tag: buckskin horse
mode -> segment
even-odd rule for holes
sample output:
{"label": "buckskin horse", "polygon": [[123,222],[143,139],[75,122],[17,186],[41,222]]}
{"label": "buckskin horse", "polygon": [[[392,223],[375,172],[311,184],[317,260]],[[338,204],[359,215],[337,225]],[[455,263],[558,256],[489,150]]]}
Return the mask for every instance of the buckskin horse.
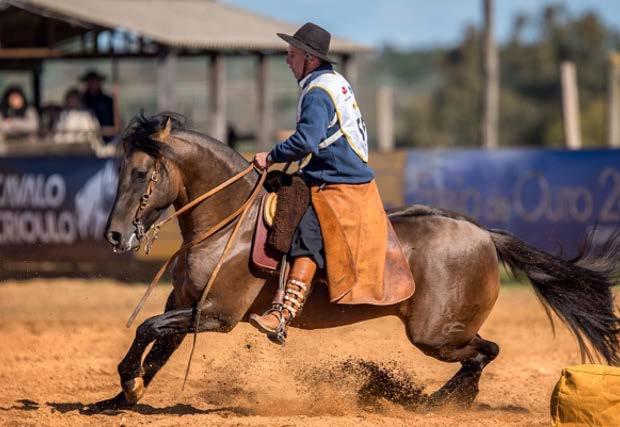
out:
{"label": "buckskin horse", "polygon": [[[576,259],[565,260],[531,247],[504,231],[487,229],[463,216],[420,205],[390,211],[389,216],[406,255],[417,286],[416,292],[410,299],[391,306],[345,305],[330,304],[325,286],[316,285],[302,315],[291,326],[303,329],[331,328],[389,315],[396,316],[404,322],[407,339],[427,355],[446,362],[461,362],[460,370],[429,398],[437,405],[449,402],[467,406],[475,400],[482,371],[499,353],[498,345],[481,337],[478,332],[493,307],[499,292],[499,263],[526,275],[548,314],[555,312],[574,334],[584,357],[602,356],[608,364],[619,364],[618,343],[619,319],[615,316],[611,289],[616,273],[614,269],[620,250],[617,234],[601,248],[585,244]],[[122,391],[106,403],[110,407],[129,407],[136,404],[153,378],[189,333],[231,331],[238,323],[247,321],[249,314],[269,308],[278,278],[255,268],[250,260],[252,234],[259,210],[258,199],[253,201],[238,228],[238,235],[223,259],[219,260],[239,218],[221,222],[233,211],[243,205],[259,182],[259,172],[252,170],[202,203],[192,207],[177,218],[187,249],[178,256],[172,269],[173,289],[168,298],[164,313],[147,319],[137,328],[135,338],[127,354],[118,366]],[[162,113],[151,117],[137,116],[122,135],[124,150],[116,198],[106,227],[106,237],[116,252],[138,249],[144,233],[172,204],[177,210],[224,181],[250,167],[248,162],[233,149],[210,137],[184,129],[182,117],[171,113]],[[226,224],[204,241],[197,237],[218,222]],[[220,272],[204,291],[215,268]],[[144,359],[143,354],[152,342],[152,347]]]}

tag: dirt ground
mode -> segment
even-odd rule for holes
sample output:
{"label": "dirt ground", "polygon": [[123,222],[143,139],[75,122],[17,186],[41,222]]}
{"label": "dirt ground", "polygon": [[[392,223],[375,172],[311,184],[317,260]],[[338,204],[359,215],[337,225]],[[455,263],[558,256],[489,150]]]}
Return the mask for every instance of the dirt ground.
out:
{"label": "dirt ground", "polygon": [[[108,281],[41,280],[25,282],[8,282],[0,285],[0,426],[148,425],[153,426],[206,425],[229,426],[330,426],[409,425],[446,426],[549,425],[549,397],[563,366],[581,363],[578,348],[568,330],[557,324],[555,339],[542,308],[529,287],[510,287],[502,289],[499,300],[480,334],[500,345],[500,355],[483,373],[478,400],[470,410],[447,408],[436,411],[410,410],[382,399],[374,401],[361,399],[360,389],[372,376],[397,380],[403,395],[414,395],[422,388],[427,394],[441,386],[457,369],[457,365],[443,363],[427,357],[409,344],[399,321],[394,318],[384,318],[337,329],[317,331],[291,331],[287,345],[282,349],[270,343],[247,325],[242,324],[229,334],[199,334],[189,381],[183,392],[181,386],[191,344],[189,337],[155,379],[139,405],[134,410],[83,414],[84,405],[111,397],[119,391],[116,367],[130,344],[134,331],[124,328],[125,320],[144,291],[144,286],[132,286]],[[138,319],[160,313],[170,286],[159,286]]]}

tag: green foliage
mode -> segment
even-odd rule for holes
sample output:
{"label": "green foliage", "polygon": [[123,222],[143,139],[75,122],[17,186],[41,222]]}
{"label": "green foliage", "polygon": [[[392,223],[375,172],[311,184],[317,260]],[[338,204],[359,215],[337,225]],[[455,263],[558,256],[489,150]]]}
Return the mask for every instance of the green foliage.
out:
{"label": "green foliage", "polygon": [[[600,146],[605,144],[608,59],[609,52],[620,49],[620,34],[606,27],[598,16],[590,12],[572,17],[560,4],[544,8],[535,16],[517,15],[514,20],[512,32],[508,42],[500,48],[500,122],[499,137],[501,146],[561,146],[563,141],[560,63],[566,60],[575,62],[577,70],[583,142],[587,146]],[[481,34],[479,29],[470,26],[464,33],[462,41],[453,49],[438,49],[404,52],[386,48],[371,66],[372,83],[376,84],[380,82],[407,89],[398,91],[397,142],[402,145],[423,146],[480,146],[480,136],[482,84],[481,65]]]}
{"label": "green foliage", "polygon": [[435,72],[437,67],[441,62],[443,58],[443,53],[441,50],[419,51],[414,53],[406,51],[401,51],[387,45],[382,51],[380,56],[374,60],[372,72],[367,74],[372,83],[386,83],[395,85],[408,84],[412,81],[422,81]]}

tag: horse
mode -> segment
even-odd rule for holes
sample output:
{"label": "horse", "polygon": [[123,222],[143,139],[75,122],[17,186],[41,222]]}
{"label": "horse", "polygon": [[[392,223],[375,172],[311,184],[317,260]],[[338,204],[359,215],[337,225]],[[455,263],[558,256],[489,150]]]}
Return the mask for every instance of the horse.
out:
{"label": "horse", "polygon": [[[602,357],[609,364],[618,365],[618,335],[620,320],[614,313],[612,287],[616,274],[614,267],[620,251],[620,239],[614,236],[602,247],[584,245],[575,259],[567,260],[533,248],[505,231],[487,229],[462,215],[420,205],[388,211],[389,217],[403,249],[416,283],[416,292],[408,299],[395,305],[383,306],[330,304],[326,286],[316,285],[302,313],[290,326],[302,329],[328,328],[346,325],[384,316],[396,316],[403,322],[408,340],[425,354],[445,362],[461,364],[457,373],[429,397],[435,406],[450,403],[467,407],[475,401],[482,370],[498,356],[499,345],[481,337],[478,332],[492,309],[500,291],[499,266],[503,263],[514,274],[525,273],[550,317],[553,310],[574,334],[584,357]],[[122,391],[105,403],[110,407],[130,407],[137,403],[154,377],[189,333],[212,332],[229,333],[240,322],[247,322],[249,315],[269,308],[279,278],[254,267],[250,259],[254,226],[260,209],[258,200],[249,207],[247,218],[239,224],[238,235],[200,307],[201,296],[238,219],[232,221],[207,239],[187,249],[176,259],[171,272],[173,288],[167,300],[164,313],[151,317],[138,326],[133,342],[118,368]],[[140,227],[149,228],[172,204],[177,210],[222,182],[249,167],[249,163],[236,151],[211,137],[186,129],[181,116],[161,113],[150,117],[135,117],[122,136],[124,150],[115,200],[106,226],[106,238],[117,253],[140,248]],[[191,242],[244,203],[259,181],[259,172],[251,171],[206,201],[190,209],[177,219],[184,242]],[[144,353],[151,342],[153,346],[143,359]],[[143,194],[150,194],[142,204]]]}

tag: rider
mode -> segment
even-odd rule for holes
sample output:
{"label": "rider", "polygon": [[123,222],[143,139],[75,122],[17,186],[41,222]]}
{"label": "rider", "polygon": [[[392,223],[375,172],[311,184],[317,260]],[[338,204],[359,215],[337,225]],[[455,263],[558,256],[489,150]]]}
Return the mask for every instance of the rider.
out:
{"label": "rider", "polygon": [[[300,161],[300,174],[309,186],[321,188],[325,186],[374,183],[374,174],[367,162],[367,136],[364,122],[349,83],[333,69],[333,62],[328,56],[331,34],[314,23],[306,23],[293,36],[278,33],[279,37],[288,43],[286,62],[302,90],[299,100],[296,131],[292,136],[277,145],[269,152],[258,152],[253,161],[258,168],[264,169],[275,163]],[[324,268],[325,262],[321,230],[316,212],[311,204],[295,232],[289,255],[293,259],[285,290],[284,305],[283,309],[271,309],[261,316],[254,314],[250,317],[250,323],[271,337],[282,331],[301,310],[309,294],[313,277],[317,268]]]}

